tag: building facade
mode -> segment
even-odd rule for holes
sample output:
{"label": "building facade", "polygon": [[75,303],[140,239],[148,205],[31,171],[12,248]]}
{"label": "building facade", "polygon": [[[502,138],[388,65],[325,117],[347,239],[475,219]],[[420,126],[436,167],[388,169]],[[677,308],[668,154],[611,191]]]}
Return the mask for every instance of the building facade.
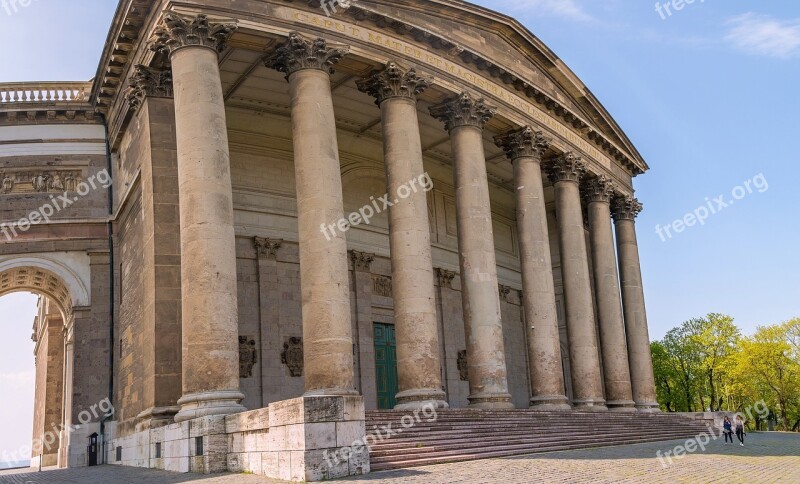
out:
{"label": "building facade", "polygon": [[[83,465],[92,459],[88,438],[99,437],[100,460],[179,470],[254,469],[246,456],[259,445],[258,472],[277,477],[314,479],[369,471],[368,457],[354,454],[342,469],[322,469],[319,452],[342,447],[349,436],[364,436],[364,409],[460,408],[625,411],[657,411],[635,224],[641,205],[634,196],[633,178],[649,168],[610,115],[560,59],[515,20],[457,0],[318,2],[271,0],[121,0],[95,79],[90,83],[0,84],[0,168],[3,232],[0,248],[0,294],[24,290],[43,295],[34,335],[37,345],[36,439],[59,426],[58,445],[34,455],[45,464]],[[269,432],[269,444],[247,440],[246,435]],[[304,436],[289,445],[276,429]],[[113,404],[113,416],[96,411],[104,400]]]}

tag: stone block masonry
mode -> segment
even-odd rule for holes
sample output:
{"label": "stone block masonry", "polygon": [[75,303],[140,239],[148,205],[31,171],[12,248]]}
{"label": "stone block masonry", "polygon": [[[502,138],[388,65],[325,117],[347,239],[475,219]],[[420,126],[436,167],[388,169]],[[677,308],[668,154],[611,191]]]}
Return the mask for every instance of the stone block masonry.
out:
{"label": "stone block masonry", "polygon": [[[151,468],[186,473],[246,472],[289,481],[310,482],[369,473],[369,455],[367,446],[351,447],[353,443],[363,439],[366,435],[363,397],[357,396],[312,396],[292,399],[274,403],[265,408],[224,416],[208,416],[143,431],[119,438],[114,438],[115,427],[113,423],[106,429],[109,443],[105,450],[107,464]],[[348,455],[347,459],[325,458],[332,455]]]}

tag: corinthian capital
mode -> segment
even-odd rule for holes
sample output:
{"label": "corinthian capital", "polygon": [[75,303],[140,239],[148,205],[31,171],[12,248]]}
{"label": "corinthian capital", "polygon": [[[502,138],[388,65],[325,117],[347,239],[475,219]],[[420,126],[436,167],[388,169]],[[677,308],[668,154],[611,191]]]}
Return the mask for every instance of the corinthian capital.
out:
{"label": "corinthian capital", "polygon": [[587,203],[596,202],[610,203],[615,194],[615,184],[609,178],[604,175],[600,175],[586,181],[582,189],[584,197]]}
{"label": "corinthian capital", "polygon": [[580,182],[586,172],[586,167],[580,157],[571,152],[567,152],[550,161],[546,167],[550,181],[556,183],[562,181]]}
{"label": "corinthian capital", "polygon": [[507,155],[512,161],[521,157],[533,157],[540,159],[549,146],[550,140],[544,137],[542,131],[534,131],[529,125],[528,126],[499,135],[494,138],[496,145],[504,150]]}
{"label": "corinthian capital", "polygon": [[402,97],[409,98],[416,101],[416,96],[428,88],[433,83],[433,78],[428,76],[419,76],[413,68],[406,70],[402,68],[393,62],[389,62],[383,70],[371,73],[369,77],[357,82],[358,89],[362,92],[366,93],[376,98],[376,104],[380,105],[384,101],[391,98]]}
{"label": "corinthian capital", "polygon": [[137,64],[134,68],[134,73],[129,80],[129,89],[127,93],[127,99],[132,110],[137,112],[146,97],[160,97],[169,98],[173,97],[172,73],[170,69],[166,69],[162,70]]}
{"label": "corinthian capital", "polygon": [[635,198],[631,196],[620,195],[613,199],[612,206],[612,214],[615,221],[622,220],[634,220],[643,209],[643,205]]}
{"label": "corinthian capital", "polygon": [[287,78],[296,71],[307,69],[315,69],[327,71],[332,74],[334,70],[333,66],[340,61],[342,57],[349,53],[349,47],[329,48],[326,41],[320,37],[314,40],[307,40],[297,33],[292,31],[285,43],[278,47],[273,54],[264,59],[265,66],[286,74]]}
{"label": "corinthian capital", "polygon": [[156,29],[152,38],[150,48],[156,52],[166,52],[171,53],[180,48],[190,46],[201,46],[210,48],[221,53],[225,48],[230,37],[239,27],[235,24],[225,24],[209,23],[206,15],[199,15],[193,18],[187,18],[168,11],[163,16],[161,25]]}
{"label": "corinthian capital", "polygon": [[471,95],[463,91],[460,95],[449,99],[437,105],[430,107],[430,112],[433,117],[443,122],[447,131],[450,131],[455,128],[466,126],[473,126],[483,129],[485,125],[496,113],[496,108],[485,103],[484,98],[473,99]]}

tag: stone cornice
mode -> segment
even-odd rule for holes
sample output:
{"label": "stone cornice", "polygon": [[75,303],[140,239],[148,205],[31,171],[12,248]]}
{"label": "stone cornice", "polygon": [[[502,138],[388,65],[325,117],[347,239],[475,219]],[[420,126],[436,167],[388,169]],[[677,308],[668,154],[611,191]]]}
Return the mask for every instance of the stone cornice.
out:
{"label": "stone cornice", "polygon": [[127,99],[132,111],[137,111],[143,103],[146,97],[152,97],[173,98],[172,73],[170,69],[158,69],[149,67],[142,65],[136,65],[134,69],[135,71],[129,80],[129,89],[127,93]]}
{"label": "stone cornice", "polygon": [[604,175],[600,175],[586,180],[582,188],[582,193],[586,203],[597,202],[610,203],[615,194],[616,187],[613,181]]}
{"label": "stone cornice", "polygon": [[217,52],[221,52],[226,48],[228,40],[237,29],[237,25],[232,23],[225,24],[217,23],[209,23],[207,16],[202,14],[196,16],[192,18],[187,18],[172,12],[165,12],[162,17],[162,22],[156,29],[150,41],[150,48],[155,52],[169,52],[170,54],[183,47],[196,46],[211,48]]}
{"label": "stone cornice", "polygon": [[628,195],[620,195],[613,199],[611,208],[612,210],[612,215],[615,221],[624,220],[634,220],[643,209],[643,205],[635,198]]}
{"label": "stone cornice", "polygon": [[476,127],[482,130],[487,122],[496,114],[496,108],[486,103],[483,98],[473,98],[468,92],[464,92],[454,97],[450,98],[439,104],[430,107],[430,114],[435,118],[441,121],[445,124],[445,128],[448,132],[459,127],[471,126]]}
{"label": "stone cornice", "polygon": [[569,152],[561,155],[549,161],[546,166],[546,171],[551,182],[555,183],[565,181],[579,183],[585,175],[587,171],[586,166],[579,156],[577,156],[573,153]]}
{"label": "stone cornice", "polygon": [[300,70],[309,69],[316,69],[325,71],[334,74],[334,65],[340,61],[342,57],[349,53],[349,47],[328,47],[326,40],[319,38],[308,40],[296,32],[290,33],[286,42],[278,47],[275,52],[264,59],[265,66],[286,74],[287,78],[292,74]]}
{"label": "stone cornice", "polygon": [[512,161],[522,157],[532,157],[540,160],[543,155],[549,147],[550,140],[545,137],[541,131],[535,131],[529,126],[528,126],[499,135],[494,138],[496,145],[504,150],[506,154]]}
{"label": "stone cornice", "polygon": [[373,72],[368,78],[357,81],[357,85],[360,91],[368,94],[376,98],[376,104],[380,105],[384,101],[391,98],[404,97],[416,101],[418,95],[428,88],[433,82],[433,77],[418,75],[415,69],[404,69],[394,62],[388,62],[383,70]]}

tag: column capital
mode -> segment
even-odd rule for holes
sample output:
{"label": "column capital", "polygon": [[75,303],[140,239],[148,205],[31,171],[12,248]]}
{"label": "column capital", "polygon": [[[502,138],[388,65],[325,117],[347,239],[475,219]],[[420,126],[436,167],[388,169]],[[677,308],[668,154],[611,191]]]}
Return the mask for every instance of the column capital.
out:
{"label": "column capital", "polygon": [[593,202],[598,202],[610,204],[615,194],[615,184],[611,179],[604,175],[600,175],[587,180],[582,187],[582,193],[587,204]]}
{"label": "column capital", "polygon": [[350,258],[353,263],[354,270],[366,272],[370,272],[370,268],[371,264],[374,260],[375,255],[374,254],[351,250],[350,253]]}
{"label": "column capital", "polygon": [[437,281],[437,285],[443,288],[445,287],[452,288],[452,280],[456,277],[457,273],[456,272],[440,268],[436,268],[435,273]]}
{"label": "column capital", "polygon": [[171,69],[159,69],[142,65],[136,65],[134,68],[134,73],[129,80],[129,88],[126,97],[131,110],[135,112],[140,108],[146,97],[153,97],[172,98],[174,95],[172,81],[172,74]]}
{"label": "column capital", "polygon": [[447,131],[451,131],[455,128],[466,126],[472,126],[477,127],[482,130],[487,122],[496,114],[497,108],[486,103],[483,98],[474,99],[468,92],[463,92],[457,96],[452,97],[439,104],[430,107],[430,114],[435,118],[443,122]]}
{"label": "column capital", "polygon": [[577,183],[586,175],[586,167],[580,157],[571,152],[567,152],[553,159],[547,164],[546,169],[550,180],[554,183],[565,181],[569,181]]}
{"label": "column capital", "polygon": [[309,69],[323,70],[333,75],[335,65],[349,52],[349,47],[328,47],[326,40],[319,38],[312,40],[306,39],[296,32],[291,32],[285,43],[279,46],[272,54],[265,57],[264,62],[265,66],[286,74],[287,78],[292,74],[300,70]]}
{"label": "column capital", "polygon": [[533,157],[540,160],[544,153],[549,147],[551,139],[545,137],[542,131],[535,131],[531,126],[526,126],[521,128],[499,135],[494,138],[496,145],[504,150],[507,156],[513,161],[522,157]]}
{"label": "column capital", "polygon": [[612,214],[615,221],[624,220],[634,220],[643,209],[643,205],[637,199],[632,196],[626,195],[619,195],[612,200]]}
{"label": "column capital", "polygon": [[273,239],[257,237],[254,237],[254,244],[259,259],[263,259],[276,260],[278,251],[281,247],[283,243],[283,239]]}
{"label": "column capital", "polygon": [[375,70],[366,78],[356,82],[359,90],[376,98],[376,104],[380,105],[384,101],[391,98],[403,97],[416,101],[418,95],[428,88],[433,82],[433,76],[419,76],[414,68],[404,69],[394,62],[388,62],[383,70]]}
{"label": "column capital", "polygon": [[194,46],[209,47],[217,52],[221,52],[226,48],[228,40],[238,27],[235,23],[222,24],[209,22],[207,16],[202,14],[194,17],[185,17],[172,12],[168,12],[163,15],[161,24],[156,29],[150,41],[150,49],[156,52],[166,52],[170,54],[183,47]]}

